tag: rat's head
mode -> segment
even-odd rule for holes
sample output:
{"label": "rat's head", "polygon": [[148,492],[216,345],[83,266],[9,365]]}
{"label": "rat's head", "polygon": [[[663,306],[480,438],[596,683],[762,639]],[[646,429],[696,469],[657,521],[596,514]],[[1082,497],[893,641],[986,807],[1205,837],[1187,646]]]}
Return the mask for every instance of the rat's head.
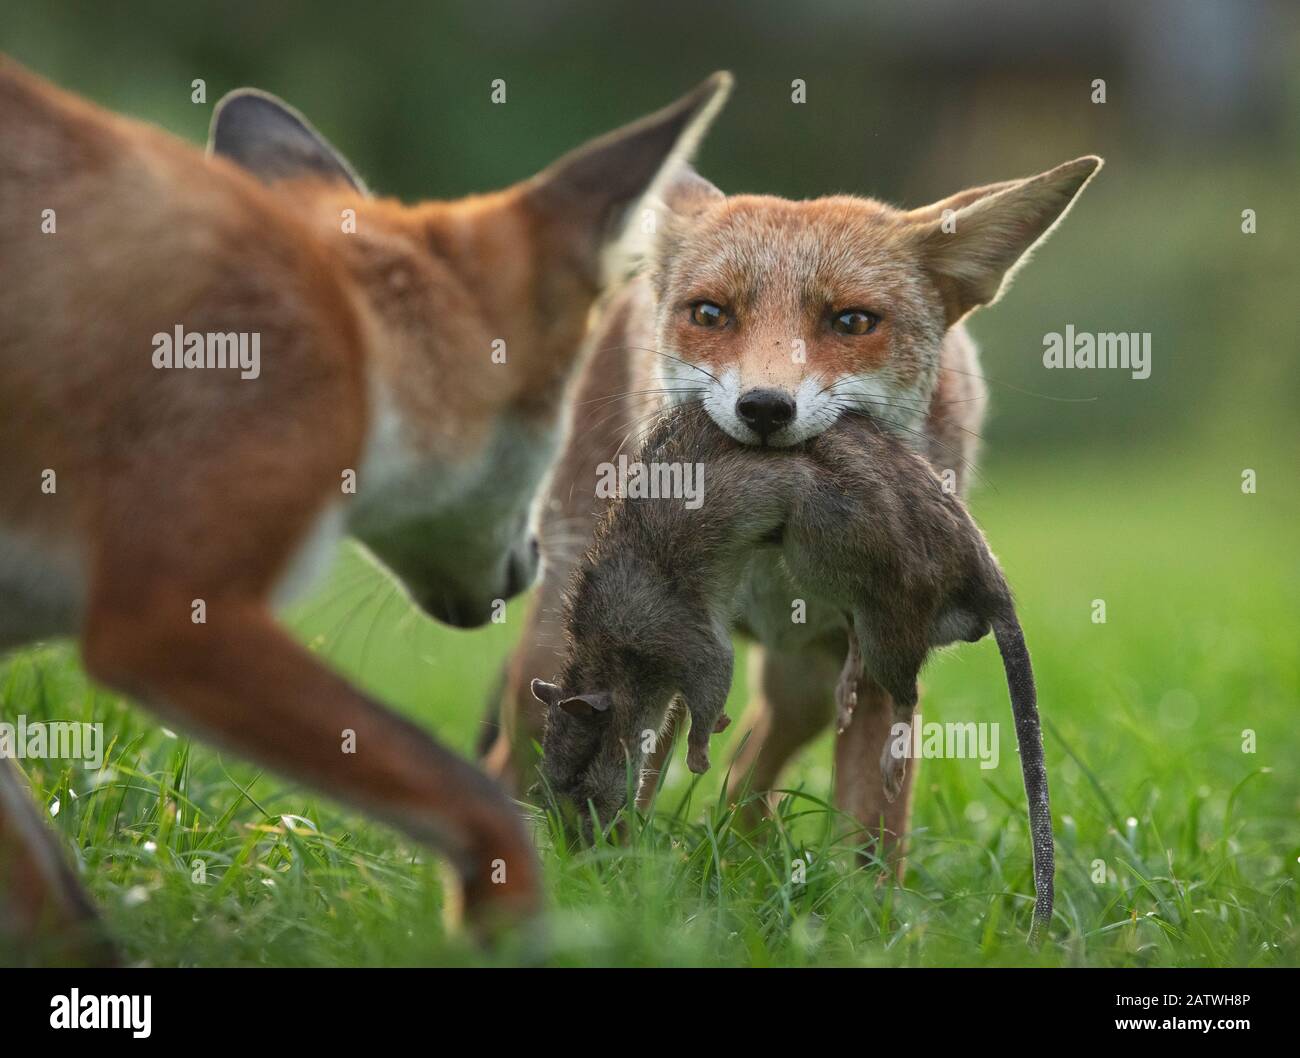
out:
{"label": "rat's head", "polygon": [[263,93],[242,89],[223,100],[214,114],[210,150],[269,184],[284,211],[302,221],[304,238],[314,234],[347,279],[362,325],[371,427],[349,510],[349,528],[397,575],[420,607],[447,623],[470,627],[487,621],[505,600],[531,585],[539,567],[532,506],[561,437],[566,389],[606,275],[606,253],[643,196],[692,151],[728,95],[730,75],[717,73],[676,103],[568,153],[539,173],[500,191],[456,200],[409,204],[370,196],[350,165],[294,109]]}
{"label": "rat's head", "polygon": [[553,794],[571,803],[585,819],[589,801],[604,826],[627,803],[630,777],[634,794],[643,768],[664,729],[672,700],[682,687],[681,668],[695,656],[680,630],[690,622],[668,589],[623,539],[605,536],[598,528],[598,551],[577,567],[566,594],[564,620],[568,649],[557,683],[533,680],[532,693],[546,707],[542,775]]}
{"label": "rat's head", "polygon": [[628,569],[625,550],[603,565],[580,568],[567,602],[566,629],[571,644],[558,684],[534,679],[531,691],[547,708],[541,773],[551,791],[578,810],[584,833],[591,835],[590,807],[604,826],[640,789],[646,762],[661,744],[675,702],[681,719],[690,719],[687,764],[697,774],[709,770],[708,738],[728,725],[724,710],[733,671],[733,650],[726,625],[695,599],[684,598],[666,583],[647,591],[647,583],[658,575],[641,569]]}
{"label": "rat's head", "polygon": [[924,419],[937,376],[941,344],[947,330],[975,308],[994,301],[1017,265],[1062,216],[1101,160],[1087,156],[1035,177],[965,191],[920,210],[901,211],[873,200],[844,195],[801,202],[761,196],[727,196],[685,168],[662,192],[657,233],[646,248],[657,307],[655,340],[661,376],[672,400],[700,399],[715,422],[736,440],[749,444],[791,445],[816,435],[847,413],[867,411],[905,436]]}
{"label": "rat's head", "polygon": [[[559,684],[534,679],[531,692],[547,708],[541,771],[546,784],[562,803],[576,810],[584,835],[590,838],[593,824],[591,810],[605,827],[639,790],[642,770],[664,731],[673,694],[654,667],[625,658],[631,665],[568,666]],[[638,687],[631,671],[640,671],[644,677]]]}

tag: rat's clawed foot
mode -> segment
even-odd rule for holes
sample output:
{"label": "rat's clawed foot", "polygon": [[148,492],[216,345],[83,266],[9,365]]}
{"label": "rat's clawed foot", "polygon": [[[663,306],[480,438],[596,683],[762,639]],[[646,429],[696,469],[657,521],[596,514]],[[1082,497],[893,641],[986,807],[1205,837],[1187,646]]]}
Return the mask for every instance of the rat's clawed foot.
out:
{"label": "rat's clawed foot", "polygon": [[848,634],[848,653],[835,690],[837,733],[843,733],[851,723],[858,698],[857,691],[863,667],[857,636],[850,616]]}
{"label": "rat's clawed foot", "polygon": [[[690,728],[687,739],[687,765],[694,774],[703,774],[709,770],[709,740],[712,735],[724,731],[732,721],[725,711],[725,689],[721,694],[693,699],[688,698],[688,710],[690,718]],[[691,702],[703,701],[702,705],[692,707]]]}
{"label": "rat's clawed foot", "polygon": [[842,676],[841,680],[836,689],[837,719],[837,733],[843,733],[851,723],[857,702],[856,678],[852,685],[846,686]]}
{"label": "rat's clawed foot", "polygon": [[[688,748],[687,761],[688,767],[694,774],[703,774],[710,769],[710,761],[708,753],[708,735],[722,732],[730,725],[731,719],[726,713],[720,713],[710,729],[702,729],[693,718],[690,733],[688,737]],[[702,732],[697,736],[696,731]]]}
{"label": "rat's clawed foot", "polygon": [[[905,752],[896,754],[896,744],[898,740],[891,736],[886,742],[881,757],[881,772],[884,794],[887,801],[891,803],[895,801],[902,789],[906,771],[907,756]],[[910,738],[906,738],[904,744],[910,743]]]}

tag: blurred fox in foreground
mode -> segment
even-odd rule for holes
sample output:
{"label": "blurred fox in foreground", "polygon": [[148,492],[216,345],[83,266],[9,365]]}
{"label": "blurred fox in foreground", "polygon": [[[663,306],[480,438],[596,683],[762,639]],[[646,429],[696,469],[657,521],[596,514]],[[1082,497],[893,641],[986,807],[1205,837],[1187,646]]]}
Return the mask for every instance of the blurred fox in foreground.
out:
{"label": "blurred fox in foreground", "polygon": [[[237,91],[216,108],[208,156],[156,129],[100,110],[0,59],[0,577],[0,649],[47,637],[78,634],[87,671],[181,725],[367,810],[446,853],[460,878],[465,911],[477,922],[534,912],[540,899],[536,857],[515,807],[486,776],[330,671],[277,626],[269,603],[305,583],[337,535],[355,533],[434,617],[465,627],[487,621],[494,605],[530,584],[538,561],[529,508],[561,434],[563,397],[601,281],[604,243],[669,164],[688,154],[724,101],[731,79],[719,73],[672,106],[570,153],[540,174],[496,194],[409,206],[369,196],[350,166],[293,110],[264,93]],[[16,887],[8,903],[0,892],[0,940],[22,945],[43,918],[78,923],[91,917],[70,876],[42,844],[40,819],[20,797],[14,762],[0,759],[0,861]]]}

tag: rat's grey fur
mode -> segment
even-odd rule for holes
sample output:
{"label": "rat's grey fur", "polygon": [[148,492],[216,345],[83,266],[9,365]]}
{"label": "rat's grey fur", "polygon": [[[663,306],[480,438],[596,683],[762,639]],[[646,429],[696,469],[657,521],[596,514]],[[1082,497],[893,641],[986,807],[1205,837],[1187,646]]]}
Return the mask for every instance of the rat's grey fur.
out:
{"label": "rat's grey fur", "polygon": [[[982,535],[959,499],[944,491],[928,464],[866,418],[849,417],[802,445],[770,452],[739,445],[722,433],[698,407],[686,407],[665,418],[648,438],[642,463],[704,463],[704,505],[692,512],[684,499],[621,499],[611,506],[569,587],[565,616],[570,649],[558,686],[535,681],[535,694],[549,706],[542,771],[553,791],[595,811],[605,823],[626,803],[628,762],[638,775],[645,760],[645,732],[660,732],[678,695],[691,716],[687,764],[696,773],[708,770],[708,737],[727,723],[723,712],[732,674],[731,622],[738,588],[757,549],[777,546],[795,585],[844,613],[853,630],[840,700],[840,725],[851,722],[851,690],[863,668],[894,698],[898,723],[909,724],[917,699],[917,675],[931,649],[959,640],[976,641],[993,629],[1004,661],[1021,755],[1033,841],[1035,883],[1034,938],[1051,918],[1054,860],[1047,786],[1032,670],[1006,582]],[[881,762],[886,791],[896,795],[907,760],[886,750]]]}

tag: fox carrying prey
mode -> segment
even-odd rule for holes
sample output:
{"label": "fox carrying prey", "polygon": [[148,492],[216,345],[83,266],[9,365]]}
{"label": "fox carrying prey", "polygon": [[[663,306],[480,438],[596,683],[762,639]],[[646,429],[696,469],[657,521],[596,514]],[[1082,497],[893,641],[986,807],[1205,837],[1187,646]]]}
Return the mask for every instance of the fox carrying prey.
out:
{"label": "fox carrying prey", "polygon": [[[563,658],[558,625],[565,583],[606,503],[596,490],[601,468],[615,462],[665,406],[698,402],[726,435],[771,456],[818,435],[845,417],[866,414],[924,457],[960,496],[972,469],[986,396],[978,355],[962,321],[974,310],[995,301],[1018,266],[1063,216],[1102,163],[1084,156],[1032,177],[970,189],[910,211],[847,195],[795,202],[758,194],[728,196],[687,168],[665,185],[642,272],[612,300],[590,340],[591,352],[570,413],[569,437],[550,488],[540,534],[547,561],[528,627],[509,665],[499,734],[484,754],[488,769],[523,790],[530,787],[543,716],[528,687],[532,675],[557,671]],[[734,627],[757,644],[750,652],[756,695],[739,723],[747,734],[730,769],[729,797],[775,790],[783,767],[798,750],[831,723],[847,645],[842,612],[809,599],[804,621],[792,621],[791,601],[798,595],[783,566],[770,554],[760,553],[745,573]],[[876,765],[890,737],[894,707],[888,689],[867,675],[841,701],[857,700],[854,721],[836,735],[834,797],[837,807],[860,822],[864,841],[878,835],[901,866],[915,769],[909,769],[892,801]],[[761,806],[747,800],[746,812],[756,816]]]}
{"label": "fox carrying prey", "polygon": [[[627,768],[639,780],[650,743],[664,736],[671,709],[680,698],[690,719],[687,764],[697,774],[709,769],[708,738],[728,725],[724,710],[732,675],[731,626],[741,581],[762,549],[778,554],[798,588],[844,616],[849,645],[840,694],[841,725],[852,724],[852,696],[864,669],[893,698],[895,730],[907,731],[917,700],[917,676],[930,650],[958,641],[977,641],[992,629],[1004,660],[1029,807],[1036,896],[1031,937],[1035,942],[1051,920],[1054,858],[1047,781],[1033,678],[1028,652],[1003,574],[961,501],[946,491],[927,463],[867,418],[848,418],[808,441],[768,455],[730,439],[696,406],[671,414],[652,432],[638,461],[645,467],[699,466],[704,474],[703,507],[670,496],[619,499],[597,528],[595,542],[575,571],[564,608],[568,650],[556,684],[534,679],[531,691],[548,707],[541,773],[553,791],[607,823],[627,797]],[[907,759],[889,742],[880,758],[881,780],[891,801],[900,790]]]}
{"label": "fox carrying prey", "polygon": [[[602,250],[629,210],[696,142],[725,99],[730,78],[719,73],[674,105],[572,152],[534,177],[497,193],[410,206],[368,195],[351,167],[293,110],[261,92],[234,92],[215,110],[208,156],[154,128],[101,111],[6,62],[0,65],[0,556],[0,648],[51,636],[78,635],[88,673],[188,728],[365,809],[446,853],[460,878],[463,907],[475,922],[533,912],[540,898],[535,852],[514,807],[492,782],[419,729],[353,688],[277,627],[270,603],[306,583],[332,538],[353,532],[432,616],[464,627],[485,622],[495,604],[528,586],[538,563],[529,507],[560,436],[562,401],[602,279]],[[84,904],[29,845],[40,830],[14,796],[16,767],[6,759],[0,791],[0,862],[32,864],[22,879],[49,878],[48,899],[27,883],[18,901],[0,896],[0,940],[42,916],[85,919]]]}

